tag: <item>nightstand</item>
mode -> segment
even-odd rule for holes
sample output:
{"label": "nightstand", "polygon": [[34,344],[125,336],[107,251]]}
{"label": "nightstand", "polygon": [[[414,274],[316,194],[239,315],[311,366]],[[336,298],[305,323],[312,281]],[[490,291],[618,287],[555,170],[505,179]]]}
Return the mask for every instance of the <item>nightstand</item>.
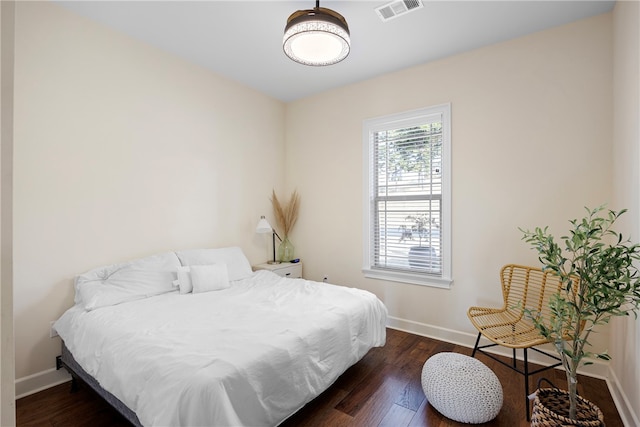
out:
{"label": "nightstand", "polygon": [[259,270],[268,270],[283,277],[288,278],[302,278],[302,262],[294,263],[283,262],[279,264],[267,264],[267,263],[256,265],[252,267],[254,271]]}

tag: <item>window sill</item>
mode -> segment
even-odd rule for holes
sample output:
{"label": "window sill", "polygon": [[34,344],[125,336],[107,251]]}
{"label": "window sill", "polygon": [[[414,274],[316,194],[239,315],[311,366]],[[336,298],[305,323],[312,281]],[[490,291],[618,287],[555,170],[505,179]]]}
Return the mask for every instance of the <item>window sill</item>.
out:
{"label": "window sill", "polygon": [[362,270],[365,276],[365,277],[375,279],[392,281],[413,284],[432,287],[446,289],[450,289],[454,279],[436,277],[420,274],[405,272],[376,269],[365,269]]}

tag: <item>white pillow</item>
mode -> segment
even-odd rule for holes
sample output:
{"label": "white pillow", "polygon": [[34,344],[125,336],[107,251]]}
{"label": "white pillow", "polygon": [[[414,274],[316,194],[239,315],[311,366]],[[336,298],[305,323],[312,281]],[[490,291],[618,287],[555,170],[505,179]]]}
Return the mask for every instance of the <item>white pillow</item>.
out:
{"label": "white pillow", "polygon": [[190,267],[186,266],[180,266],[177,270],[177,275],[178,279],[177,279],[180,294],[184,294],[189,293],[193,291],[193,287],[190,272]]}
{"label": "white pillow", "polygon": [[191,280],[193,287],[193,294],[197,293],[213,291],[229,288],[230,286],[227,266],[224,264],[215,264],[211,265],[195,265],[190,267]]}
{"label": "white pillow", "polygon": [[189,273],[192,267],[186,267],[180,266],[177,271],[178,277],[178,285],[181,294],[187,294],[193,290],[193,285],[191,282],[191,274]]}
{"label": "white pillow", "polygon": [[228,248],[206,249],[196,249],[179,251],[175,253],[183,266],[222,264],[226,264],[228,271],[228,276],[230,281],[240,280],[250,277],[253,273],[249,262],[240,247],[226,247]]}
{"label": "white pillow", "polygon": [[110,274],[108,278],[82,282],[78,285],[77,293],[84,308],[89,311],[99,308],[118,304],[170,292],[176,290],[173,284],[175,273],[171,271],[161,271],[124,267]]}
{"label": "white pillow", "polygon": [[82,284],[89,282],[106,281],[116,272],[125,268],[132,269],[146,270],[165,271],[174,271],[181,266],[180,261],[174,251],[160,254],[121,263],[98,267],[80,275],[76,276],[74,284],[75,290],[75,297],[74,301],[77,305],[83,303],[79,289]]}

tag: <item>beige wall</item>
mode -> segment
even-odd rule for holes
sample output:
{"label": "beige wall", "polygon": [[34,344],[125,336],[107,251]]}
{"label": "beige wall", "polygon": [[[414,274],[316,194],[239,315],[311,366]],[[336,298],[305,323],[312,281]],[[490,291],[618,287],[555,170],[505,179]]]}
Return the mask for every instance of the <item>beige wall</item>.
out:
{"label": "beige wall", "polygon": [[[613,12],[613,38],[614,100],[613,105],[614,119],[613,123],[614,151],[614,198],[618,204],[628,207],[630,211],[625,220],[625,234],[630,235],[633,241],[640,242],[640,38],[640,2],[618,1]],[[612,320],[610,353],[612,357],[611,368],[613,373],[611,380],[620,391],[616,397],[619,408],[629,408],[623,415],[627,420],[629,425],[640,425],[640,320],[629,318],[620,318]]]}
{"label": "beige wall", "polygon": [[254,234],[259,215],[272,212],[269,198],[272,188],[279,190],[284,184],[284,104],[75,15],[49,2],[21,2],[16,5],[15,110],[15,227],[14,290],[16,379],[51,369],[60,350],[60,339],[49,339],[49,324],[73,304],[73,275],[97,266],[174,249],[241,245],[251,262],[263,262],[269,255],[266,236]]}
{"label": "beige wall", "polygon": [[[304,201],[299,224],[291,237],[305,263],[305,276],[317,280],[327,273],[331,282],[369,289],[379,296],[388,307],[392,325],[473,345],[473,329],[465,314],[470,305],[501,303],[498,273],[504,263],[537,264],[537,256],[522,240],[518,227],[548,226],[559,234],[568,230],[568,220],[584,214],[583,207],[611,203],[612,173],[611,133],[612,119],[611,17],[610,13],[334,90],[287,105],[287,184],[298,189]],[[448,290],[364,278],[362,272],[362,123],[363,119],[449,102],[452,107],[452,139],[453,287]],[[606,348],[608,335],[606,329],[593,340],[598,349]]]}
{"label": "beige wall", "polygon": [[0,189],[0,344],[0,425],[5,426],[15,425],[14,347],[13,338],[13,298],[12,275],[12,193],[13,181],[12,177],[13,127],[13,114],[14,18],[15,6],[14,2],[2,1],[0,5]]}

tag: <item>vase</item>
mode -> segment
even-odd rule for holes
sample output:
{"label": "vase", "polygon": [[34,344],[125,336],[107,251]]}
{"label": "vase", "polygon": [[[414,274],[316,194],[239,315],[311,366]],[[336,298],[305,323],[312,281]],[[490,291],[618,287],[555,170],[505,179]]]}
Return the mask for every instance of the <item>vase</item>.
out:
{"label": "vase", "polygon": [[294,247],[286,235],[278,247],[278,260],[282,262],[289,262],[294,259]]}
{"label": "vase", "polygon": [[569,419],[569,394],[567,391],[554,388],[543,388],[537,390],[532,413],[531,422],[532,427],[578,426],[589,427],[604,427],[604,417],[602,412],[596,405],[580,396],[577,396],[578,401],[576,419],[578,420]]}

